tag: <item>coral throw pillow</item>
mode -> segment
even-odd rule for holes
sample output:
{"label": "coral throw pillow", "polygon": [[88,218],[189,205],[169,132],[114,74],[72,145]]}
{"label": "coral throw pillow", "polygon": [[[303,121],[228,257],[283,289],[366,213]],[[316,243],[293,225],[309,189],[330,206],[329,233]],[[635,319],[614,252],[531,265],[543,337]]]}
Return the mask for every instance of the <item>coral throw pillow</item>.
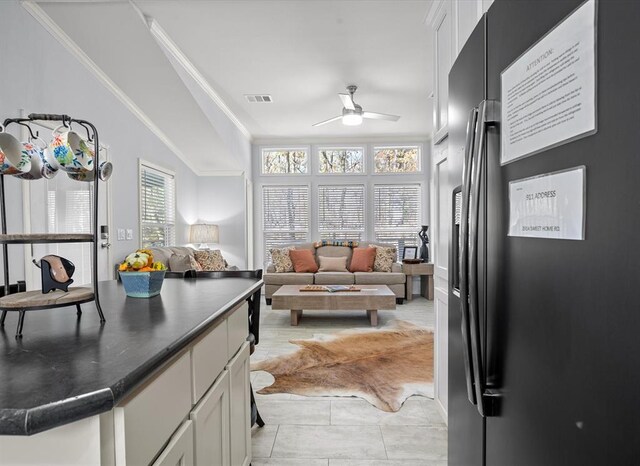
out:
{"label": "coral throw pillow", "polygon": [[319,272],[348,272],[346,267],[347,257],[331,257],[319,256],[319,260],[320,264]]}
{"label": "coral throw pillow", "polygon": [[294,269],[296,273],[314,273],[318,271],[318,267],[315,261],[314,256],[312,251],[308,249],[301,249],[299,250],[293,249],[289,251],[290,258],[293,264]]}
{"label": "coral throw pillow", "polygon": [[351,272],[373,272],[374,268],[374,264],[376,256],[376,248],[374,247],[368,248],[362,247],[358,247],[353,249],[353,254],[349,270]]}

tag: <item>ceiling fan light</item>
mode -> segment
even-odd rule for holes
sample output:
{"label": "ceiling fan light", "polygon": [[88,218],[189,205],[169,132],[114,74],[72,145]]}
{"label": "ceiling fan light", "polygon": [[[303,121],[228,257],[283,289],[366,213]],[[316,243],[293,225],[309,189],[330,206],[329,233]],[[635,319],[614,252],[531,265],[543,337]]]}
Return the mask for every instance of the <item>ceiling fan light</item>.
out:
{"label": "ceiling fan light", "polygon": [[363,123],[363,119],[362,115],[358,114],[344,114],[342,117],[342,123],[347,126],[357,126]]}

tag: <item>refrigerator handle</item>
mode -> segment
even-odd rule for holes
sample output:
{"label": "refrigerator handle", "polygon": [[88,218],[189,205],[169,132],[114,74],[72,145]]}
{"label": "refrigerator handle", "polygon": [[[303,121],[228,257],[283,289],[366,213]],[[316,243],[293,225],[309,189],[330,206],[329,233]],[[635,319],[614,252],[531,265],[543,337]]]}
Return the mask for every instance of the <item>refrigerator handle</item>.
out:
{"label": "refrigerator handle", "polygon": [[472,366],[474,371],[475,391],[478,411],[483,417],[492,415],[485,402],[484,394],[486,385],[486,376],[483,365],[484,359],[482,352],[482,344],[480,322],[481,315],[480,311],[479,292],[478,256],[479,250],[479,218],[482,177],[486,154],[486,127],[499,124],[500,103],[492,100],[483,100],[478,107],[478,122],[476,128],[473,153],[475,156],[472,161],[469,201],[470,205],[468,274],[469,280],[469,316]]}
{"label": "refrigerator handle", "polygon": [[469,221],[469,202],[471,173],[474,145],[478,114],[478,109],[474,108],[470,111],[467,124],[462,177],[462,200],[460,226],[458,266],[461,310],[461,328],[465,371],[468,399],[473,405],[477,403],[474,387],[474,373],[472,367],[469,319],[469,296],[468,263]]}

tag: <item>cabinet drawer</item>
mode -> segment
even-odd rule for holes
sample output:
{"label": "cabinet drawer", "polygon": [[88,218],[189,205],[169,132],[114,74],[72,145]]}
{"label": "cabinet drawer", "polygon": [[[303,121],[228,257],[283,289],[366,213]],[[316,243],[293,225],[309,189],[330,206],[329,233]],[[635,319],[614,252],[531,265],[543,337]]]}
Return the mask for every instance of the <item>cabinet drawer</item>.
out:
{"label": "cabinet drawer", "polygon": [[186,417],[191,407],[191,373],[190,354],[187,352],[169,366],[161,369],[161,373],[145,385],[137,392],[114,409],[114,418],[116,466],[146,465],[150,463]]}
{"label": "cabinet drawer", "polygon": [[194,406],[201,398],[211,386],[219,375],[223,370],[228,361],[228,346],[227,323],[223,321],[195,344],[192,350],[192,361],[193,387],[192,402]]}
{"label": "cabinet drawer", "polygon": [[228,337],[228,356],[227,361],[235,355],[245,341],[248,335],[248,305],[245,300],[227,319]]}
{"label": "cabinet drawer", "polygon": [[193,466],[194,462],[193,441],[193,430],[192,421],[186,421],[171,439],[167,446],[153,464],[153,466]]}
{"label": "cabinet drawer", "polygon": [[204,396],[191,413],[189,418],[193,421],[194,431],[194,454],[196,466],[230,466],[229,449],[229,372],[225,370],[216,382]]}

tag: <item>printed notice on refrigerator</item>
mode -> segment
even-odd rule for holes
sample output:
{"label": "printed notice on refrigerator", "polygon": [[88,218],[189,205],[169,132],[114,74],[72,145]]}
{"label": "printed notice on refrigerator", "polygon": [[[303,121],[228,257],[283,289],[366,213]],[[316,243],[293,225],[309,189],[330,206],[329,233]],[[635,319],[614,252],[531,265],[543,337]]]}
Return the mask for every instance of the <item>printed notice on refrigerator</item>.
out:
{"label": "printed notice on refrigerator", "polygon": [[585,166],[568,170],[510,182],[509,189],[510,212],[509,219],[509,236],[580,240],[584,239],[585,185]]}
{"label": "printed notice on refrigerator", "polygon": [[595,0],[588,0],[510,65],[501,75],[501,119],[502,123],[501,164],[506,163],[594,133],[596,129],[596,90],[595,45],[596,5]]}

